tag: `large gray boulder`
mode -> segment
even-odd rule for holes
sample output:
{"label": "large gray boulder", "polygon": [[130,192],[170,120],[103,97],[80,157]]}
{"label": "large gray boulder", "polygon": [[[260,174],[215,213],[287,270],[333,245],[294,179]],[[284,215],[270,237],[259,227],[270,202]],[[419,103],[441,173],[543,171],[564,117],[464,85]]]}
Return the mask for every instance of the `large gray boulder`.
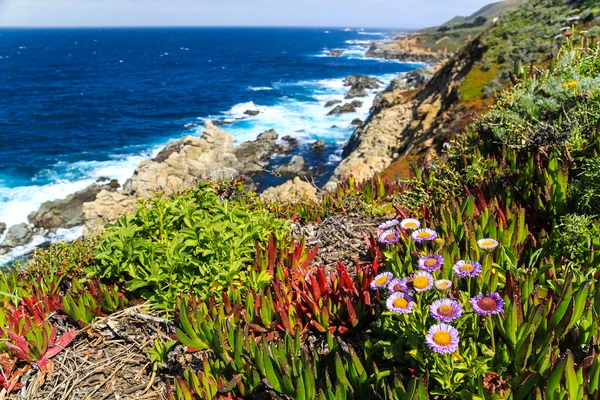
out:
{"label": "large gray boulder", "polygon": [[21,224],[14,225],[9,228],[5,238],[0,245],[0,254],[5,254],[11,251],[13,248],[24,245],[30,242],[33,236],[33,231],[27,223],[19,223]]}
{"label": "large gray boulder", "polygon": [[294,155],[288,164],[279,166],[275,169],[275,173],[286,176],[300,176],[302,177],[308,174],[306,170],[306,165],[305,161],[303,157],[299,155]]}

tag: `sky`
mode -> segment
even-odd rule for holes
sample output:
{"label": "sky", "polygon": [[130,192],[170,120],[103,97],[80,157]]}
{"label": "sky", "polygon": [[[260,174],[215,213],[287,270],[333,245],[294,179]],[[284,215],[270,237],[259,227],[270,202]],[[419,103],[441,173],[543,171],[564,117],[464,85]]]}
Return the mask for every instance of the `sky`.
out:
{"label": "sky", "polygon": [[0,26],[50,27],[99,26],[263,26],[378,27],[406,29],[438,25],[457,15],[468,15],[494,0],[0,0]]}

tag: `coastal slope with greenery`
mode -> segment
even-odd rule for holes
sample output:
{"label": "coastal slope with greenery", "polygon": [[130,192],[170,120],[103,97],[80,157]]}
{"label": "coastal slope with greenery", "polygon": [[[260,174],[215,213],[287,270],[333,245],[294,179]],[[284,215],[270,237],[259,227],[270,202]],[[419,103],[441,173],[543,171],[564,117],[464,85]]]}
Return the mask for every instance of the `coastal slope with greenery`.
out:
{"label": "coastal slope with greenery", "polygon": [[410,178],[392,182],[376,176],[360,184],[350,177],[312,203],[265,202],[244,188],[243,181],[204,182],[195,190],[139,201],[135,214],[124,216],[100,236],[38,250],[27,265],[14,265],[0,276],[1,311],[0,382],[5,399],[133,398],[160,399],[566,399],[598,398],[600,394],[599,314],[600,310],[600,220],[600,50],[596,41],[576,32],[566,38],[551,63],[529,69],[517,63],[513,82],[500,93],[490,109],[456,136],[449,146],[447,161],[438,160],[421,169],[414,164]]}

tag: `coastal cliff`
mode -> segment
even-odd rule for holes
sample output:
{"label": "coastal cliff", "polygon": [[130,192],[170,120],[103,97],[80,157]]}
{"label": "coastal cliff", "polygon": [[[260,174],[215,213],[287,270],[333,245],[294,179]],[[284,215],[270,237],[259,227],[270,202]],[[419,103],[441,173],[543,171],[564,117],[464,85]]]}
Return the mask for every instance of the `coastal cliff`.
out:
{"label": "coastal cliff", "polygon": [[415,88],[408,85],[391,87],[378,95],[369,117],[362,126],[357,129],[344,147],[344,158],[337,167],[325,188],[332,189],[343,179],[351,175],[361,181],[389,167],[393,161],[414,151],[419,156],[428,157],[442,149],[442,138],[438,134],[440,119],[458,100],[458,87],[475,63],[480,60],[485,48],[478,36],[447,62],[429,67],[420,73],[423,77],[428,78],[422,87]]}

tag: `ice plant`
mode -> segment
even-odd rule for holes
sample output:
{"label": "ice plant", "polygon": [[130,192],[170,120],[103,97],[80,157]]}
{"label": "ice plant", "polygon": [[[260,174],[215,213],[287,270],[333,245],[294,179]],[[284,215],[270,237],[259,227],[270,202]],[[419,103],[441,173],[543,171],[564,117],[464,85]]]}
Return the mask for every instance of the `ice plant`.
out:
{"label": "ice plant", "polygon": [[440,291],[444,291],[450,289],[452,286],[452,281],[445,279],[436,280],[434,284],[436,289]]}
{"label": "ice plant", "polygon": [[390,272],[383,272],[385,273],[378,274],[373,280],[370,285],[373,290],[376,290],[381,288],[387,286],[389,282],[393,279],[393,274]]}
{"label": "ice plant", "polygon": [[454,274],[457,278],[468,277],[476,277],[481,271],[481,264],[477,262],[471,261],[459,260],[453,267]]}
{"label": "ice plant", "polygon": [[486,250],[492,250],[496,248],[499,244],[500,243],[496,240],[491,238],[485,238],[477,241],[477,244],[481,249]]}
{"label": "ice plant", "polygon": [[470,303],[472,307],[474,312],[481,315],[491,315],[499,313],[503,310],[504,305],[504,301],[498,293],[494,292],[484,296],[481,292],[478,296],[470,299]]}
{"label": "ice plant", "polygon": [[416,242],[431,241],[436,239],[437,237],[437,232],[431,229],[425,228],[426,229],[421,229],[415,230],[412,234],[412,239]]}
{"label": "ice plant", "polygon": [[406,218],[408,219],[403,219],[400,223],[400,227],[403,229],[408,230],[412,230],[419,229],[421,225],[420,221],[416,219],[410,218]]}
{"label": "ice plant", "polygon": [[418,260],[418,268],[424,271],[431,272],[436,271],[442,267],[444,263],[444,259],[441,255],[435,254],[437,255],[426,255],[422,257]]}
{"label": "ice plant", "polygon": [[394,227],[398,225],[399,223],[400,222],[396,219],[391,219],[393,220],[389,220],[383,223],[378,226],[378,229],[384,231]]}
{"label": "ice plant", "polygon": [[412,279],[408,281],[410,286],[411,284],[415,291],[419,292],[423,292],[427,291],[432,288],[434,281],[433,276],[429,273],[424,271],[420,271],[413,275]]}
{"label": "ice plant", "polygon": [[458,350],[459,340],[459,332],[453,327],[444,323],[441,323],[434,325],[430,328],[426,337],[426,344],[435,352],[444,354],[447,353],[452,353]]}
{"label": "ice plant", "polygon": [[414,301],[406,294],[399,292],[393,294],[386,300],[386,305],[389,311],[398,313],[402,314],[406,314],[411,313],[414,306]]}
{"label": "ice plant", "polygon": [[409,288],[407,282],[408,284],[409,279],[407,278],[393,278],[389,283],[387,287],[389,292],[391,293],[402,292],[408,294],[409,294],[415,291],[410,288]]}
{"label": "ice plant", "polygon": [[390,229],[385,231],[379,236],[379,242],[383,244],[388,244],[388,245],[397,243],[400,239],[400,233],[394,229]]}
{"label": "ice plant", "polygon": [[437,320],[441,322],[451,322],[456,319],[462,315],[463,310],[461,306],[456,300],[448,299],[441,299],[433,302],[429,309],[430,315]]}

